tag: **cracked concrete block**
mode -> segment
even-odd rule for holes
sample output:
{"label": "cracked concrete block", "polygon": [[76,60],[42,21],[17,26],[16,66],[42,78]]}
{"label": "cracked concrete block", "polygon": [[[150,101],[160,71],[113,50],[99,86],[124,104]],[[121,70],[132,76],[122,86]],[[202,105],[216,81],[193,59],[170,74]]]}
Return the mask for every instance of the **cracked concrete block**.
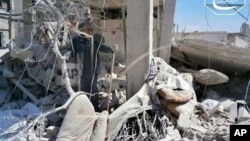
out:
{"label": "cracked concrete block", "polygon": [[223,105],[225,111],[229,111],[230,110],[230,106],[234,104],[235,102],[229,99],[225,99],[223,100],[219,100],[221,104],[222,105]]}
{"label": "cracked concrete block", "polygon": [[184,130],[188,128],[190,128],[191,120],[191,114],[183,113],[182,112],[179,116],[178,120],[177,121],[177,128],[183,131]]}
{"label": "cracked concrete block", "polygon": [[204,99],[206,100],[202,101],[201,106],[205,109],[203,110],[209,111],[213,109],[215,110],[216,111],[223,111],[224,109],[224,107],[220,104],[218,108],[217,106],[217,109],[214,109],[215,108],[218,103],[219,105],[219,102],[217,100],[209,99]]}
{"label": "cracked concrete block", "polygon": [[162,141],[167,141],[176,140],[180,140],[181,138],[181,136],[179,130],[175,129],[175,127],[173,126],[169,126],[171,127],[167,127],[167,134],[165,139],[159,140]]}
{"label": "cracked concrete block", "polygon": [[237,101],[232,104],[226,109],[229,113],[228,115],[230,120],[232,121],[239,122],[250,119],[250,114],[246,109],[244,105],[246,104],[245,101]]}
{"label": "cracked concrete block", "polygon": [[193,115],[191,114],[193,113],[181,113],[179,116],[179,117],[177,121],[177,129],[182,130],[180,131],[185,131],[186,129],[190,129],[190,128],[196,131],[198,131],[202,133],[206,133],[207,131],[206,129],[199,125],[198,121],[197,123],[198,119]]}

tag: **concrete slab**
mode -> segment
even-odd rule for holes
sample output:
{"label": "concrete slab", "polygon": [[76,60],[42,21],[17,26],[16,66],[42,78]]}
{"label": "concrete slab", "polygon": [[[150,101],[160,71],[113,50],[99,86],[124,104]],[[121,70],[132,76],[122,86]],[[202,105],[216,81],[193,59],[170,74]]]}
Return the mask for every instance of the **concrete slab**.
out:
{"label": "concrete slab", "polygon": [[230,111],[230,106],[234,104],[236,102],[229,99],[224,99],[226,100],[219,100],[224,109],[224,110],[229,111]]}
{"label": "concrete slab", "polygon": [[177,128],[181,130],[186,130],[184,129],[190,128],[191,120],[191,115],[186,113],[181,113],[179,116],[177,123]]}

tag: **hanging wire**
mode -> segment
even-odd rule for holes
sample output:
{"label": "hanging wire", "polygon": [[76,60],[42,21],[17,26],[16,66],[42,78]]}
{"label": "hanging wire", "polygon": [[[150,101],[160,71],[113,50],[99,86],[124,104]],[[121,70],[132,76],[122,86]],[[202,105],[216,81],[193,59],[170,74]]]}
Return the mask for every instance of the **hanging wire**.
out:
{"label": "hanging wire", "polygon": [[208,19],[207,10],[207,8],[205,8],[205,16],[206,24],[210,29],[211,30],[213,31],[213,28],[212,28]]}
{"label": "hanging wire", "polygon": [[[205,18],[207,26],[211,29],[210,30],[214,31],[213,30],[213,28],[212,28],[208,19],[207,10],[207,8],[205,8]],[[207,91],[207,86],[210,75],[210,71],[209,74],[207,78],[203,93],[202,95],[202,99],[204,99],[206,91]],[[210,70],[211,65],[210,67],[211,63],[211,51],[209,47],[208,48],[208,67]],[[205,40],[204,36],[203,35],[203,40]],[[208,30],[207,31],[208,33]]]}
{"label": "hanging wire", "polygon": [[[243,14],[239,12],[240,11],[235,8],[232,9],[237,12],[241,17],[247,21],[248,21],[248,18],[243,15]],[[228,6],[233,7],[230,3],[229,4],[227,0],[223,0]]]}
{"label": "hanging wire", "polygon": [[247,6],[249,6],[247,16],[247,21],[249,21],[250,8],[250,4]]}

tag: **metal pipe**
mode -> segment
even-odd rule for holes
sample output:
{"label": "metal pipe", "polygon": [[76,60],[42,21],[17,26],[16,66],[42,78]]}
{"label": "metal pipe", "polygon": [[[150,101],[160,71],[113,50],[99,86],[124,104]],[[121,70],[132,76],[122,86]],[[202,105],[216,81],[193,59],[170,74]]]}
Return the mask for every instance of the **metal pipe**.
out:
{"label": "metal pipe", "polygon": [[127,47],[126,40],[127,36],[126,25],[126,19],[125,12],[126,8],[125,10],[126,6],[125,8],[126,5],[124,4],[124,0],[120,0],[122,1],[121,12],[122,10],[122,16],[123,26],[124,40],[124,45],[125,59],[127,56],[127,48],[126,45]]}

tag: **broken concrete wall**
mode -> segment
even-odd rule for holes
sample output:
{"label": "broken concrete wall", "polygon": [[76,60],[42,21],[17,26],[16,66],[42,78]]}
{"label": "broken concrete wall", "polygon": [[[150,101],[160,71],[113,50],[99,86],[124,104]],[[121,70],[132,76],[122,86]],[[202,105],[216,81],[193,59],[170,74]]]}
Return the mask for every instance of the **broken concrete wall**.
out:
{"label": "broken concrete wall", "polygon": [[[106,20],[100,20],[102,19],[98,20],[98,25],[97,32],[103,34],[105,39],[105,43],[110,46],[114,46],[116,43],[118,46],[118,50],[116,53],[116,61],[118,62],[122,62],[120,63],[125,64],[125,59],[124,42],[124,36],[123,27],[123,23],[122,19]],[[105,55],[108,56],[106,54],[102,54],[104,57]],[[111,62],[110,60],[109,62]]]}

